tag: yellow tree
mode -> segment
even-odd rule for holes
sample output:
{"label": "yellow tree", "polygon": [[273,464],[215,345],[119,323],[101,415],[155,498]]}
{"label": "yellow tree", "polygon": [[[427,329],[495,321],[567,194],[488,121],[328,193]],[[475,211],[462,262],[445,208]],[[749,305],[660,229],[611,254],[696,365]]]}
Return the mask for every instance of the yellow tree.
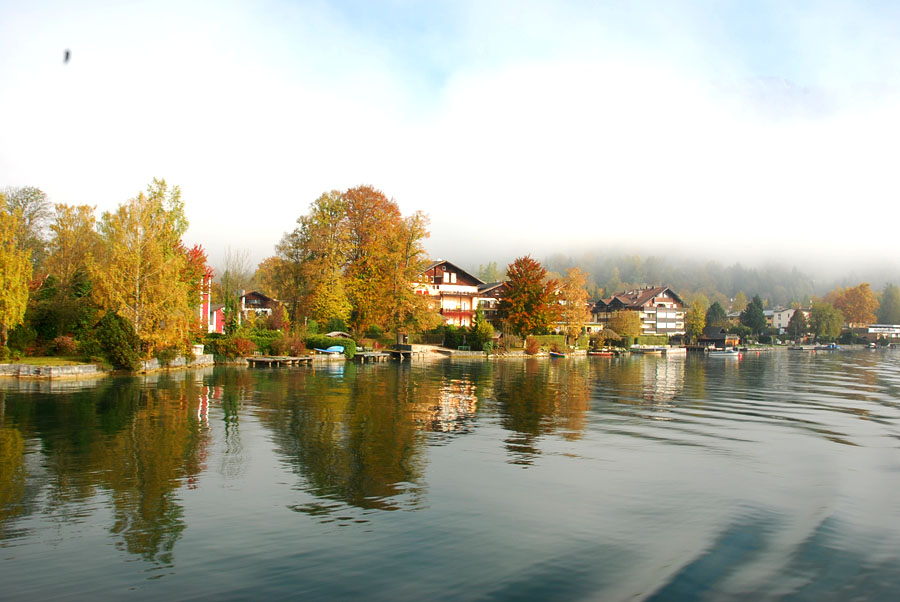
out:
{"label": "yellow tree", "polygon": [[72,206],[56,204],[54,217],[50,225],[50,238],[45,268],[48,273],[56,278],[63,290],[67,290],[72,286],[77,274],[86,272],[91,257],[95,256],[99,243],[99,236],[95,229],[94,207],[86,205]]}
{"label": "yellow tree", "polygon": [[428,296],[416,294],[413,283],[425,268],[428,261],[422,241],[429,236],[428,227],[429,220],[423,213],[417,212],[401,221],[388,239],[384,259],[384,268],[389,286],[384,290],[383,303],[387,311],[387,327],[397,333],[408,330],[426,330],[438,326],[441,321]]}
{"label": "yellow tree", "polygon": [[0,209],[0,347],[6,347],[9,329],[22,323],[28,299],[28,286],[32,275],[31,252],[18,244],[17,231],[21,218]]}
{"label": "yellow tree", "polygon": [[354,331],[360,332],[370,325],[375,324],[383,328],[388,327],[390,309],[382,304],[384,292],[392,289],[386,270],[386,262],[390,254],[387,248],[402,224],[402,215],[396,203],[371,186],[360,186],[347,190],[342,196],[346,204],[349,233],[348,265],[345,271],[348,298],[352,306],[350,325]]}
{"label": "yellow tree", "polygon": [[628,337],[635,338],[641,335],[641,324],[639,315],[637,311],[624,310],[615,312],[610,318],[608,323],[608,327],[622,337]]}
{"label": "yellow tree", "polygon": [[586,288],[587,276],[580,268],[575,267],[568,269],[566,275],[560,282],[560,298],[559,319],[565,328],[566,344],[568,345],[570,339],[577,340],[589,318],[589,313],[587,305],[588,295]]}
{"label": "yellow tree", "polygon": [[878,302],[868,283],[862,283],[857,286],[844,289],[836,289],[825,298],[831,301],[835,307],[841,311],[846,321],[851,327],[873,323],[876,319],[875,312],[878,308]]}
{"label": "yellow tree", "polygon": [[194,316],[192,284],[185,278],[189,258],[181,242],[181,237],[187,227],[178,186],[170,190],[164,180],[154,179],[146,191],[118,208],[115,212],[104,212],[100,222],[101,245],[96,260],[92,261],[90,272],[94,285],[93,293],[98,304],[103,309],[116,312],[131,322],[149,354],[167,346],[187,343]]}

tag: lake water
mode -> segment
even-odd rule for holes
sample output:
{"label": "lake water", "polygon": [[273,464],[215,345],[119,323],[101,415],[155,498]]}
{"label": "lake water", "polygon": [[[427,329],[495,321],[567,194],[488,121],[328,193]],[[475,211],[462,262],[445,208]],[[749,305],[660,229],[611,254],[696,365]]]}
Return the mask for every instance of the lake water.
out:
{"label": "lake water", "polygon": [[774,352],[734,359],[636,357],[481,361],[456,361],[270,369],[221,368],[85,383],[0,381],[0,598],[14,600],[83,599],[176,600],[190,599],[543,600],[851,600],[900,600],[900,351],[822,353]]}

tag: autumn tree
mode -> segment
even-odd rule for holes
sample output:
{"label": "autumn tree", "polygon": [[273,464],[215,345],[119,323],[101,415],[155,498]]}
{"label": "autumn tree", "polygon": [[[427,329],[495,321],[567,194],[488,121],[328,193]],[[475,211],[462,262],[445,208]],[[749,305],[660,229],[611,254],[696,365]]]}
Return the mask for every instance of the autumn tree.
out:
{"label": "autumn tree", "polygon": [[508,287],[499,305],[499,313],[516,335],[524,336],[545,330],[555,320],[557,307],[555,293],[559,284],[555,281],[545,282],[546,271],[540,263],[526,255],[517,259],[507,267]]}
{"label": "autumn tree", "polygon": [[179,187],[169,188],[164,180],[154,179],[146,190],[114,211],[104,213],[100,221],[101,244],[97,259],[91,262],[90,271],[95,299],[101,308],[118,313],[132,324],[150,354],[166,346],[185,344],[189,338],[195,307],[191,302],[192,296],[191,284],[185,277],[188,258],[180,240],[187,227]]}
{"label": "autumn tree", "polygon": [[841,311],[845,319],[851,327],[858,325],[866,325],[872,323],[876,320],[875,312],[878,307],[878,302],[868,283],[862,283],[854,287],[843,289],[837,289],[828,296],[835,308]]}
{"label": "autumn tree", "polygon": [[312,204],[309,213],[298,219],[297,243],[301,249],[302,274],[307,290],[304,306],[307,314],[324,325],[332,318],[347,322],[352,308],[346,291],[343,274],[350,249],[350,231],[347,216],[347,203],[340,192],[332,191],[322,195]]}
{"label": "autumn tree", "polygon": [[590,320],[590,313],[587,306],[588,294],[585,288],[587,276],[580,268],[570,268],[560,283],[559,308],[559,320],[564,326],[567,346],[570,340],[577,340],[585,325]]}
{"label": "autumn tree", "polygon": [[398,334],[408,330],[427,330],[438,326],[441,322],[440,316],[435,312],[431,301],[427,296],[416,293],[413,285],[417,278],[424,270],[428,262],[422,241],[429,236],[427,228],[429,220],[422,212],[417,212],[399,222],[392,236],[388,237],[386,246],[385,265],[388,287],[384,292],[384,305],[387,311],[386,327]]}
{"label": "autumn tree", "polygon": [[28,299],[28,285],[32,275],[31,251],[19,245],[18,230],[22,217],[17,214],[11,214],[0,208],[0,348],[5,348],[8,338],[8,330],[23,322]]}
{"label": "autumn tree", "polygon": [[739,291],[735,296],[732,301],[731,307],[731,311],[736,313],[740,313],[744,311],[748,304],[748,301],[746,295],[743,291]]}
{"label": "autumn tree", "polygon": [[709,305],[707,297],[702,294],[697,294],[692,301],[690,307],[685,315],[685,329],[688,340],[694,343],[701,334],[706,324],[706,315]]}
{"label": "autumn tree", "polygon": [[389,311],[384,305],[382,295],[394,288],[387,280],[387,266],[392,260],[388,248],[402,221],[401,213],[396,203],[371,186],[366,185],[349,189],[342,196],[345,203],[349,230],[348,264],[345,272],[347,292],[352,308],[349,322],[353,332],[362,332],[370,325],[386,326]]}
{"label": "autumn tree", "polygon": [[844,319],[843,313],[826,301],[816,301],[812,303],[810,314],[809,329],[815,336],[817,342],[819,338],[834,339],[840,335]]}
{"label": "autumn tree", "polygon": [[641,335],[642,330],[639,312],[628,310],[621,310],[613,313],[606,326],[621,337],[629,337],[633,339]]}
{"label": "autumn tree", "polygon": [[882,293],[877,315],[878,322],[882,324],[900,324],[900,288],[893,284],[887,283]]}
{"label": "autumn tree", "polygon": [[721,304],[716,300],[709,308],[706,313],[705,318],[706,325],[710,326],[725,327],[728,325],[728,319],[727,314]]}
{"label": "autumn tree", "polygon": [[50,238],[48,245],[48,254],[44,266],[45,272],[56,278],[62,291],[69,291],[81,275],[86,275],[89,262],[96,254],[99,247],[100,239],[96,231],[95,208],[89,205],[71,206],[57,203],[53,218],[49,226]]}

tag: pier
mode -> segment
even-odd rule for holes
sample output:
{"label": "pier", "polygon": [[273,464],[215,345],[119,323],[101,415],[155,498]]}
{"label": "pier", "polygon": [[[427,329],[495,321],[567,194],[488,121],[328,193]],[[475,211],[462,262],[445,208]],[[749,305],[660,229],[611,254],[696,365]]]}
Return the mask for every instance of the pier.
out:
{"label": "pier", "polygon": [[292,366],[312,363],[313,356],[249,356],[245,358],[249,364],[253,367],[263,366],[267,367],[280,366]]}
{"label": "pier", "polygon": [[357,352],[354,356],[353,360],[357,360],[362,363],[373,362],[384,362],[391,358],[391,354],[386,352]]}

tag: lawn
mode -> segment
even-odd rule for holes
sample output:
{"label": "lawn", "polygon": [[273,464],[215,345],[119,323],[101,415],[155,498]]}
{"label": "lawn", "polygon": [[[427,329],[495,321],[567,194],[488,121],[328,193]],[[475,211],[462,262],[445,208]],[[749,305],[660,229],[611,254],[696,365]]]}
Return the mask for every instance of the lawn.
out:
{"label": "lawn", "polygon": [[24,357],[16,361],[11,360],[7,363],[15,363],[40,366],[64,366],[90,364],[92,362],[86,362],[76,357],[54,356],[34,356],[32,357]]}

